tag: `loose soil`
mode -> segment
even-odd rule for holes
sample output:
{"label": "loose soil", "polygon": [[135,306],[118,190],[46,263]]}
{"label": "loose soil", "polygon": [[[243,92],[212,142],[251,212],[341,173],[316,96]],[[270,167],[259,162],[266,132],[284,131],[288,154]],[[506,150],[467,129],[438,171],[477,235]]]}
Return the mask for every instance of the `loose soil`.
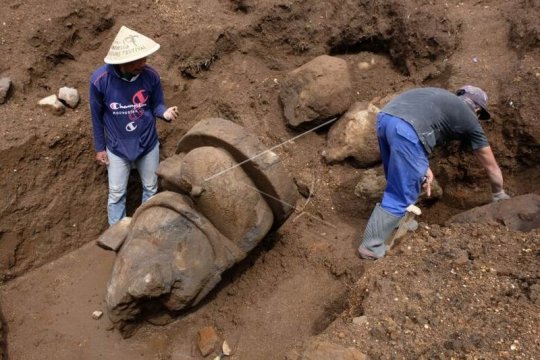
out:
{"label": "loose soil", "polygon": [[[143,324],[127,340],[110,328],[106,315],[99,320],[91,319],[93,310],[105,310],[103,298],[115,255],[98,248],[92,243],[106,227],[107,174],[103,168],[95,164],[87,96],[88,77],[101,63],[119,27],[124,24],[158,41],[162,47],[148,62],[160,72],[168,106],[177,105],[182,116],[173,123],[158,122],[163,159],[173,154],[180,137],[201,118],[222,117],[247,127],[270,148],[300,133],[285,126],[277,96],[287,72],[324,53],[347,59],[353,74],[355,101],[381,99],[415,86],[437,86],[453,90],[470,82],[487,90],[493,122],[483,124],[512,196],[540,192],[540,104],[540,4],[539,0],[444,2],[417,0],[376,2],[245,0],[127,2],[94,0],[52,2],[7,0],[0,4],[1,76],[9,76],[14,85],[5,104],[0,105],[0,264],[4,354],[11,359],[198,359],[197,330],[210,325],[233,347],[233,359],[291,359],[316,337],[357,348],[371,358],[539,359],[540,235],[537,228],[524,233],[500,224],[447,224],[452,216],[490,201],[488,180],[470,152],[453,143],[436,150],[430,164],[445,193],[440,201],[420,203],[423,213],[419,230],[408,236],[386,259],[368,264],[356,257],[355,250],[373,205],[354,197],[354,188],[362,171],[349,162],[327,166],[319,153],[326,143],[326,130],[310,133],[278,149],[279,156],[299,183],[313,184],[313,196],[298,203],[298,209],[281,228],[268,235],[247,259],[226,273],[222,282],[198,308]],[[59,118],[36,106],[37,101],[64,86],[73,86],[81,91],[82,103]],[[135,172],[130,180],[129,214],[138,206],[139,182]],[[370,70],[360,70],[358,62],[375,62]],[[359,326],[351,320],[363,316]]]}

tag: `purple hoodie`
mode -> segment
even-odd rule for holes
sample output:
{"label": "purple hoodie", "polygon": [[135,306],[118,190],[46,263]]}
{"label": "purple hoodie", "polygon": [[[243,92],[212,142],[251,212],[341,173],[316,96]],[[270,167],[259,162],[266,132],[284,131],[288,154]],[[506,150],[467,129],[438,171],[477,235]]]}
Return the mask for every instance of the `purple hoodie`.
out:
{"label": "purple hoodie", "polygon": [[107,149],[116,155],[129,161],[133,161],[142,156],[154,148],[158,141],[155,117],[162,117],[166,109],[164,102],[164,97],[159,75],[153,68],[146,66],[136,79],[131,82],[121,79],[113,65],[105,64],[93,73],[90,80],[90,107],[92,120],[95,151],[99,152]]}

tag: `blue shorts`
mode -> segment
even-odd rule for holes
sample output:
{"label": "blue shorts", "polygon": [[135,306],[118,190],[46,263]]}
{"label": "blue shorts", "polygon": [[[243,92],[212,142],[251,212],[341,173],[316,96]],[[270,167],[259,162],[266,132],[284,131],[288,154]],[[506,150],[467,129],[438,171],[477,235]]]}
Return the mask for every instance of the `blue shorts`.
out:
{"label": "blue shorts", "polygon": [[387,183],[381,203],[381,207],[396,216],[404,215],[408,206],[416,202],[419,196],[423,178],[429,166],[428,156],[414,128],[404,120],[385,113],[381,112],[377,114],[377,135]]}

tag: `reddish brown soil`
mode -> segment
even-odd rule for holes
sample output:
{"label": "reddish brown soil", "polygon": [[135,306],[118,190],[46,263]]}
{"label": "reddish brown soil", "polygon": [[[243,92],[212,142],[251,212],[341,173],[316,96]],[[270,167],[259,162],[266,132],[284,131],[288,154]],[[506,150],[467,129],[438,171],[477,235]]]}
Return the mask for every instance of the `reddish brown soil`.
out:
{"label": "reddish brown soil", "polygon": [[[356,100],[381,98],[414,86],[436,86],[454,89],[468,82],[486,89],[494,121],[484,125],[512,196],[540,192],[540,104],[540,4],[537,0],[448,2],[416,0],[376,2],[247,0],[116,2],[98,0],[42,2],[10,0],[1,4],[0,45],[2,52],[0,76],[9,76],[15,85],[6,103],[0,106],[0,273],[3,283],[0,293],[8,357],[15,359],[200,359],[195,343],[197,330],[211,324],[233,347],[235,359],[276,359],[301,348],[315,335],[355,347],[374,358],[539,358],[539,232],[512,232],[499,225],[442,225],[453,215],[489,201],[489,185],[473,156],[455,143],[437,150],[430,163],[445,192],[441,202],[423,204],[422,229],[408,238],[387,258],[374,264],[358,261],[354,252],[373,204],[361,202],[353,193],[360,171],[347,163],[327,167],[320,156],[326,132],[311,133],[279,149],[279,154],[293,175],[316,185],[313,197],[298,204],[307,214],[294,213],[281,229],[267,237],[248,259],[225,274],[224,281],[198,309],[181,314],[167,326],[143,324],[131,339],[123,340],[117,332],[107,331],[106,316],[97,322],[90,317],[92,310],[104,310],[103,296],[113,257],[90,244],[106,227],[106,172],[94,162],[87,93],[89,74],[100,65],[120,25],[127,25],[157,40],[163,46],[148,62],[160,71],[168,105],[177,105],[182,112],[179,121],[158,124],[164,158],[174,153],[177,140],[198,120],[212,115],[230,119],[252,130],[270,147],[299,134],[285,126],[278,98],[280,84],[287,72],[319,55],[329,54],[347,59],[352,68]],[[36,106],[38,99],[56,92],[61,85],[77,87],[83,98],[78,108],[57,117]],[[130,213],[137,206],[137,175],[131,179]],[[376,66],[362,73],[355,64],[374,58]],[[370,326],[355,326],[350,319],[366,314]]]}

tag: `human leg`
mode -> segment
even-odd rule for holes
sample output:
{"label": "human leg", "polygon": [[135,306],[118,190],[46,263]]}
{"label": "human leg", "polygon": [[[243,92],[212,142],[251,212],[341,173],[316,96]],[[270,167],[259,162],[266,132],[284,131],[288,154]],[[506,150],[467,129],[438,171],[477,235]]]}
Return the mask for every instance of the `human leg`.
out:
{"label": "human leg", "polygon": [[109,165],[107,166],[108,172],[108,176],[109,190],[107,211],[108,209],[108,219],[109,225],[113,225],[126,216],[126,195],[130,169],[130,162],[111,153],[108,149],[107,153],[109,161]]}
{"label": "human leg", "polygon": [[377,114],[377,118],[376,129],[377,135],[379,148],[384,171],[385,177],[387,177],[388,169],[388,164],[390,157],[390,147],[388,141],[386,137],[386,128],[389,121],[391,121],[392,116],[381,112]]}
{"label": "human leg", "polygon": [[388,166],[387,184],[381,202],[381,206],[386,210],[396,216],[403,216],[408,206],[416,202],[420,193],[422,180],[429,166],[427,155],[414,129],[411,125],[402,120],[398,120],[389,129],[387,136],[391,149],[390,159]]}
{"label": "human leg", "polygon": [[157,193],[158,185],[158,179],[156,173],[157,169],[159,165],[159,142],[150,152],[141,157],[142,158],[137,159],[135,163],[140,176],[143,188],[142,199],[143,203],[149,199],[149,198]]}
{"label": "human leg", "polygon": [[407,123],[400,119],[387,115],[379,120],[377,130],[384,165],[387,184],[381,204],[377,204],[371,215],[365,230],[363,240],[358,250],[361,258],[376,259],[384,256],[386,249],[385,241],[389,238],[405,213],[407,207],[415,202],[419,194],[422,177],[427,169],[428,165],[427,156],[413,128]]}

